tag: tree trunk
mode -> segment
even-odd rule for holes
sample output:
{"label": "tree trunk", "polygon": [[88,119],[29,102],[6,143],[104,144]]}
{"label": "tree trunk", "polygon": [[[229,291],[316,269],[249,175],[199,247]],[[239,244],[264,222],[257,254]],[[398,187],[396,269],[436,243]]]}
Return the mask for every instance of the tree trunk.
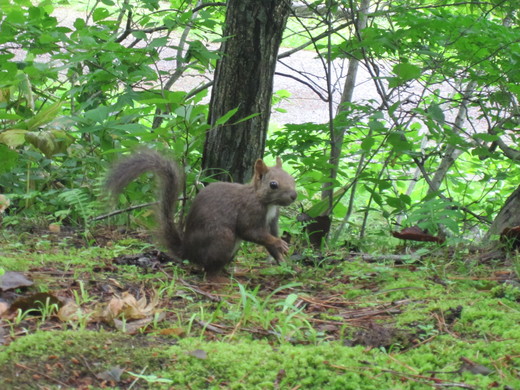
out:
{"label": "tree trunk", "polygon": [[[217,62],[210,104],[209,123],[211,127],[206,136],[202,166],[213,179],[242,182],[249,181],[255,160],[263,155],[270,114],[274,72],[279,47],[290,10],[290,1],[278,0],[228,0],[225,25],[223,35],[228,38],[221,46],[222,58]],[[233,109],[239,109],[226,124],[217,124],[218,119]],[[236,123],[251,115],[255,116],[240,123]]]}
{"label": "tree trunk", "polygon": [[[429,186],[428,194],[432,194],[438,192],[444,179],[449,170],[455,162],[455,160],[465,151],[451,144],[448,145],[441,162],[439,165]],[[458,135],[462,130],[467,114],[467,105],[473,94],[476,84],[476,83],[472,81],[466,86],[460,105],[459,110],[454,123],[453,132]]]}
{"label": "tree trunk", "polygon": [[498,235],[502,233],[505,228],[510,228],[520,226],[520,213],[517,211],[520,210],[520,185],[509,197],[495,218],[486,235],[484,239],[486,241],[491,239],[493,235]]}
{"label": "tree trunk", "polygon": [[[343,103],[352,102],[353,93],[356,85],[357,73],[359,66],[359,60],[352,56],[349,60],[348,69],[344,87],[340,102],[338,106],[336,116],[340,115],[345,109]],[[342,127],[337,127],[333,129],[331,136],[331,149],[329,161],[331,168],[330,176],[331,180],[335,180],[337,176],[346,129]],[[351,9],[352,15],[357,15],[357,19],[355,22],[355,34],[360,38],[359,32],[363,29],[367,27],[367,15],[370,4],[370,0],[362,0],[358,10]],[[324,184],[322,194],[322,199],[329,199],[329,206],[323,215],[331,215],[332,209],[334,202],[333,196],[334,192],[333,183],[329,182]],[[352,189],[352,193],[355,193],[355,183]],[[361,161],[359,166],[363,165]]]}

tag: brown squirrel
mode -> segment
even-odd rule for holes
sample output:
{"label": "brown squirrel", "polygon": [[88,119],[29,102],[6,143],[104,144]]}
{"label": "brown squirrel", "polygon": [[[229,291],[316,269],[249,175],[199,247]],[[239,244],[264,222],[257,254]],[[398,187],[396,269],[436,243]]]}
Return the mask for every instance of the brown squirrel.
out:
{"label": "brown squirrel", "polygon": [[109,174],[106,183],[108,189],[115,195],[121,193],[124,187],[144,172],[153,172],[159,180],[159,235],[163,243],[176,258],[188,260],[203,267],[208,275],[213,275],[219,272],[224,266],[232,261],[242,240],[263,245],[278,263],[288,251],[289,247],[285,241],[278,237],[278,226],[279,206],[287,206],[294,202],[297,196],[294,178],[282,169],[282,161],[278,157],[275,167],[268,167],[260,158],[255,163],[253,181],[247,184],[220,182],[211,183],[200,191],[195,198],[187,215],[184,232],[180,231],[174,222],[173,216],[181,179],[177,163],[152,150],[144,149],[117,162]]}

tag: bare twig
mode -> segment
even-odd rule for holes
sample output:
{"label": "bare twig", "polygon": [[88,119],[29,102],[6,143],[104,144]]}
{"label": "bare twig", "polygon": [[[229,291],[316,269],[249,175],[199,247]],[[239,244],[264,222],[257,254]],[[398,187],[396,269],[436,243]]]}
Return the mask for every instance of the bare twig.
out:
{"label": "bare twig", "polygon": [[287,74],[288,73],[275,72],[276,75],[293,79],[302,84],[303,84],[312,90],[322,101],[327,102],[330,100],[329,97],[327,97],[320,93],[314,86],[307,82],[293,75]]}
{"label": "bare twig", "polygon": [[205,329],[209,330],[215,333],[221,334],[225,334],[228,332],[226,332],[222,329],[223,327],[218,325],[214,325],[208,322],[200,320],[197,320],[195,321]]}
{"label": "bare twig", "polygon": [[215,302],[220,302],[221,298],[220,297],[202,290],[195,286],[190,284],[184,280],[180,279],[181,284],[182,284],[190,289],[196,293],[205,296],[211,300]]}
{"label": "bare twig", "polygon": [[96,221],[101,220],[117,215],[128,212],[133,210],[142,208],[147,207],[158,204],[158,202],[148,202],[150,203],[138,204],[140,205],[131,206],[127,208],[119,210],[116,210],[107,214],[101,215],[91,219],[93,220],[91,221]]}

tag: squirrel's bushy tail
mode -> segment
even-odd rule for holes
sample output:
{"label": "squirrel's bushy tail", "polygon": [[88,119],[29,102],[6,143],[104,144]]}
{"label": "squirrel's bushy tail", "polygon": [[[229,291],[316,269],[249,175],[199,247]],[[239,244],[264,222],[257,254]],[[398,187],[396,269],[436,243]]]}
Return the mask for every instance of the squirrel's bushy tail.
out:
{"label": "squirrel's bushy tail", "polygon": [[122,159],[117,162],[110,171],[106,181],[106,188],[114,195],[119,195],[129,183],[145,172],[152,172],[158,180],[159,200],[158,220],[160,224],[159,229],[160,237],[166,247],[171,251],[173,255],[179,258],[182,256],[182,238],[180,233],[174,222],[173,216],[180,186],[180,174],[177,166],[175,162],[164,157],[155,151],[147,149],[142,149],[135,153]]}

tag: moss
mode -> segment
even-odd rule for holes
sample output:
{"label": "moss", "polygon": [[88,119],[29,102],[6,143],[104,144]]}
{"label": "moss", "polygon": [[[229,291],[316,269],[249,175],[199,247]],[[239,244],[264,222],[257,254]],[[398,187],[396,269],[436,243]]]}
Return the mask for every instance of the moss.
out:
{"label": "moss", "polygon": [[511,284],[503,283],[491,289],[490,293],[493,297],[500,298],[504,298],[514,302],[520,302],[520,287]]}
{"label": "moss", "polygon": [[[87,377],[95,383],[95,375],[117,365],[129,371],[149,375],[148,379],[161,378],[173,380],[163,388],[188,389],[284,389],[297,387],[301,389],[413,389],[432,388],[431,371],[440,372],[434,376],[447,382],[459,382],[478,388],[508,385],[520,389],[520,379],[516,376],[520,362],[516,357],[520,348],[520,302],[506,298],[515,291],[498,291],[496,282],[476,281],[447,267],[443,270],[442,284],[433,281],[437,270],[420,266],[396,267],[353,260],[317,268],[303,267],[294,275],[264,262],[254,262],[248,276],[236,278],[260,301],[245,314],[238,286],[233,283],[214,293],[221,297],[221,303],[217,304],[162,273],[152,273],[135,266],[113,266],[104,268],[118,252],[104,249],[77,249],[71,248],[41,253],[6,250],[0,258],[0,266],[11,263],[23,269],[35,269],[36,288],[42,289],[42,281],[50,291],[62,291],[64,277],[71,287],[77,275],[93,282],[83,284],[91,300],[84,307],[106,299],[104,279],[114,277],[124,292],[138,287],[150,291],[161,291],[161,307],[168,308],[169,315],[159,324],[162,329],[180,329],[197,338],[186,338],[173,345],[173,339],[142,335],[132,336],[102,331],[40,331],[18,338],[8,346],[0,347],[0,375],[6,383],[2,388],[26,388],[34,385],[33,372],[22,369],[17,363],[56,378],[72,387]],[[373,344],[373,348],[345,346],[341,340],[351,343],[361,329],[397,331],[403,338]],[[496,371],[488,376],[459,372],[462,356]],[[267,335],[261,341],[262,331],[284,326],[288,334],[295,329],[294,339],[308,345],[291,345],[281,337]],[[353,310],[372,306],[396,309],[352,320],[348,316]],[[38,266],[68,271],[53,282],[52,276],[38,277]],[[316,300],[315,304],[297,300],[298,307],[289,307],[283,312],[289,294]],[[296,281],[302,283],[270,297],[268,305],[261,304],[273,290]],[[201,328],[196,319],[222,326],[224,334]],[[311,328],[317,332],[325,332],[328,342],[312,340],[306,332]],[[160,388],[161,384],[140,379],[133,388]],[[124,373],[122,382],[112,384],[125,389],[135,378]],[[207,358],[195,357],[191,352],[197,349],[206,350]],[[42,377],[40,386],[52,388],[57,384]],[[189,282],[203,289],[204,285],[196,275]]]}
{"label": "moss", "polygon": [[0,269],[3,269],[7,271],[17,271],[22,272],[28,269],[30,265],[30,261],[21,257],[14,257],[0,256]]}
{"label": "moss", "polygon": [[[457,340],[449,335],[439,336],[432,342],[398,354],[387,354],[378,349],[367,350],[363,347],[346,347],[337,342],[325,343],[315,346],[272,345],[265,341],[205,342],[193,338],[181,340],[179,344],[170,346],[160,339],[144,336],[129,336],[104,332],[82,331],[58,331],[54,332],[40,332],[18,339],[0,352],[0,376],[9,379],[4,385],[6,389],[23,388],[33,382],[33,372],[17,369],[17,362],[67,383],[72,372],[86,370],[85,362],[98,373],[117,365],[134,372],[141,372],[146,366],[146,374],[171,380],[173,388],[180,389],[224,388],[231,389],[266,389],[298,387],[302,389],[326,388],[331,389],[371,389],[392,388],[409,389],[422,388],[420,382],[427,388],[425,381],[409,379],[414,375],[430,376],[429,371],[454,372],[461,367],[460,357],[464,357],[494,369],[499,363],[500,377],[495,373],[487,377],[462,372],[436,376],[447,381],[460,381],[482,389],[494,382],[507,384],[514,387],[520,385],[520,380],[513,377],[513,370],[508,370],[506,356],[513,355],[520,347],[520,341],[512,342],[508,341],[491,343],[480,341],[469,344],[463,340]],[[192,352],[198,349],[205,350],[206,358]],[[59,362],[60,370],[54,370],[55,362]],[[140,381],[140,388],[148,386],[144,381]],[[74,359],[80,360],[80,364],[73,364]],[[15,370],[20,376],[11,375]],[[154,384],[152,388],[159,388],[159,384]]]}
{"label": "moss", "polygon": [[[330,389],[372,389],[391,388],[410,389],[421,388],[415,381],[406,381],[406,376],[421,375],[430,376],[429,371],[457,371],[461,365],[459,357],[466,357],[493,368],[493,356],[504,356],[508,353],[514,353],[514,348],[493,347],[484,343],[478,344],[479,352],[475,353],[474,348],[463,341],[455,341],[449,336],[438,337],[437,343],[428,344],[399,355],[388,355],[376,349],[369,351],[362,347],[345,347],[338,343],[328,343],[316,346],[300,346],[284,345],[274,348],[266,342],[259,341],[231,343],[207,343],[192,339],[184,340],[178,345],[171,347],[169,351],[173,357],[173,364],[158,375],[172,379],[176,388],[208,388],[255,389],[290,388],[297,387],[303,389],[325,388]],[[500,384],[502,379],[495,374],[488,377],[477,375],[468,376],[462,373],[456,375],[444,376],[446,381],[460,380],[461,375],[468,384],[475,384],[480,388],[482,383],[489,384],[496,380]],[[189,353],[196,349],[201,349],[207,352],[207,359],[199,359]],[[511,376],[504,382],[510,384],[520,382]]]}
{"label": "moss", "polygon": [[[280,388],[291,388],[295,386],[301,388],[356,389],[366,378],[366,374],[346,369],[352,362],[352,358],[359,357],[362,352],[362,347],[349,348],[338,345],[304,346],[283,345],[278,348],[274,348],[266,342],[254,341],[247,343],[202,343],[191,340],[184,340],[177,346],[171,347],[170,351],[174,358],[174,370],[168,370],[160,375],[172,379],[177,386],[188,385],[193,388],[201,388],[211,383],[216,388],[222,386],[233,389],[273,389],[277,383]],[[188,352],[197,348],[206,350],[208,359],[199,359],[190,355]],[[374,386],[362,387],[368,389],[378,389],[375,383]]]}
{"label": "moss", "polygon": [[473,297],[474,301],[466,304],[463,309],[460,321],[456,325],[454,330],[465,334],[483,335],[487,334],[494,337],[519,339],[518,335],[520,319],[520,305],[511,303],[512,308],[499,303],[499,299],[483,299],[477,300]]}
{"label": "moss", "polygon": [[[0,377],[4,378],[3,389],[13,389],[30,388],[34,382],[34,375],[42,376],[42,372],[55,380],[47,383],[55,386],[58,380],[65,383],[77,383],[78,378],[92,374],[91,369],[96,374],[110,369],[115,366],[120,366],[134,372],[139,372],[145,367],[150,367],[154,370],[163,365],[168,356],[161,352],[168,346],[153,338],[141,336],[130,336],[122,334],[99,331],[41,331],[18,339],[0,351]],[[47,378],[42,377],[40,382],[42,386],[47,382]]]}

